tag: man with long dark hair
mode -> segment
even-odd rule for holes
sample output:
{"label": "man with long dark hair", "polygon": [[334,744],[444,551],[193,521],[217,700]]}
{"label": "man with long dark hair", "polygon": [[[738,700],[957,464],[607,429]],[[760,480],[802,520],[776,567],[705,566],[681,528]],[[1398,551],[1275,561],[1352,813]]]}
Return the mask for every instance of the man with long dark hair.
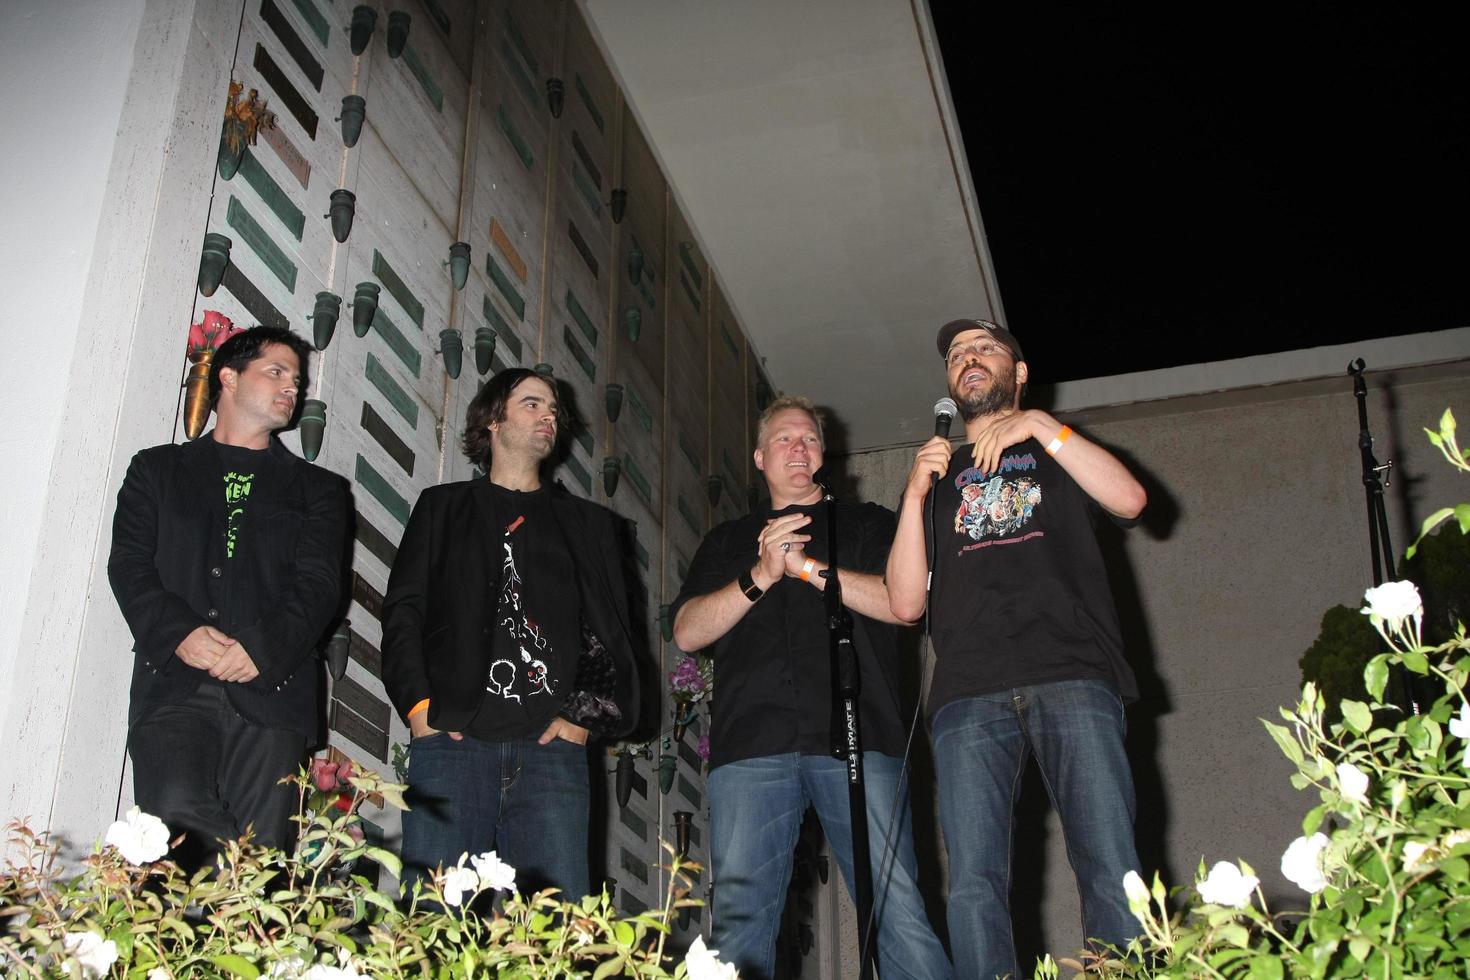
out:
{"label": "man with long dark hair", "polygon": [[409,811],[404,816],[403,853],[406,885],[459,858],[491,850],[517,870],[517,887],[525,893],[553,885],[572,898],[588,892],[589,735],[621,736],[634,725],[639,708],[627,597],[612,513],[542,480],[541,468],[555,447],[561,416],[553,380],[517,367],[493,376],[468,407],[462,442],[465,457],[488,472],[483,478],[427,488],[414,507],[390,575],[383,616],[384,682],[393,704],[411,727]]}
{"label": "man with long dark hair", "polygon": [[214,355],[209,382],[217,425],[193,443],[161,445],[136,454],[119,492],[108,568],[110,584],[135,639],[127,747],[133,763],[136,803],[188,838],[175,855],[185,865],[197,864],[219,845],[253,827],[255,842],[281,847],[289,844],[297,793],[278,781],[297,770],[319,728],[320,672],[312,656],[342,601],[347,517],[345,481],[291,454],[272,434],[290,424],[306,381],[310,346],[287,330],[259,326],[228,339]]}

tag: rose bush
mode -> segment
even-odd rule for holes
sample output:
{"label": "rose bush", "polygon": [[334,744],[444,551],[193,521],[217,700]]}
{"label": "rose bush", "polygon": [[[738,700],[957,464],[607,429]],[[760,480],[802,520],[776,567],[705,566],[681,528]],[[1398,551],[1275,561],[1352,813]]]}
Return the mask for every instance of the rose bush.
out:
{"label": "rose bush", "polygon": [[[1361,610],[1389,648],[1368,661],[1362,675],[1368,700],[1344,698],[1332,713],[1314,684],[1306,684],[1295,708],[1280,710],[1284,724],[1265,722],[1268,733],[1296,768],[1292,785],[1317,797],[1301,822],[1302,834],[1280,854],[1281,872],[1307,896],[1306,910],[1271,911],[1248,865],[1219,862],[1207,873],[1201,861],[1192,896],[1177,891],[1174,902],[1156,875],[1151,888],[1133,871],[1120,884],[1144,934],[1126,949],[1086,964],[1089,976],[1250,978],[1397,977],[1461,978],[1470,975],[1470,704],[1470,642],[1462,622],[1445,643],[1423,643],[1424,603],[1412,582],[1391,582],[1366,591]],[[1396,670],[1431,680],[1423,689],[1443,692],[1418,715],[1384,699],[1390,676]],[[1453,414],[1447,411],[1429,439],[1460,472],[1470,473],[1470,455],[1457,447]],[[1439,524],[1452,518],[1470,535],[1470,503],[1431,514],[1409,554]],[[1049,957],[1036,967],[1037,978],[1057,978],[1060,965]]]}
{"label": "rose bush", "polygon": [[[292,854],[255,846],[247,839],[228,843],[213,867],[189,876],[163,857],[170,835],[163,822],[135,808],[108,829],[103,846],[83,860],[79,875],[62,876],[54,842],[18,823],[11,824],[12,863],[0,876],[0,974],[6,977],[155,980],[226,977],[247,980],[374,980],[506,978],[619,977],[727,980],[735,974],[699,942],[681,964],[666,946],[673,918],[684,908],[704,903],[689,898],[691,869],[669,849],[669,887],[662,907],[632,916],[619,914],[606,894],[569,900],[550,889],[526,896],[515,892],[515,870],[492,853],[467,855],[400,902],[380,892],[361,874],[341,874],[341,868],[369,859],[396,876],[402,869],[396,856],[352,834],[357,808],[369,797],[400,805],[403,788],[350,765],[328,774],[319,766],[296,777],[302,800],[299,841]],[[492,913],[476,912],[478,896],[491,890],[507,894]],[[343,779],[350,788],[349,806],[336,804]],[[330,805],[307,805],[309,796],[326,793]]]}

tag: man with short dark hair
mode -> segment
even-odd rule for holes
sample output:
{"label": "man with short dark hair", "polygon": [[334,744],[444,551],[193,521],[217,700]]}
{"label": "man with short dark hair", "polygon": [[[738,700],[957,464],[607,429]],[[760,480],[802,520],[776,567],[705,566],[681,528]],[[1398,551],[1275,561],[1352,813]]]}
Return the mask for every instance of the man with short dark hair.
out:
{"label": "man with short dark hair", "polygon": [[462,447],[469,460],[487,471],[487,477],[426,488],[413,509],[390,576],[383,614],[383,676],[388,695],[411,729],[409,810],[403,815],[403,855],[407,888],[437,868],[492,848],[517,871],[517,888],[526,893],[552,885],[573,899],[588,893],[589,734],[617,737],[637,722],[639,688],[614,514],[541,479],[541,466],[553,453],[561,417],[553,379],[516,367],[493,376],[468,407]]}
{"label": "man with short dark hair", "polygon": [[[823,593],[832,556],[822,491],[814,478],[823,461],[823,437],[817,410],[806,398],[784,396],[768,406],[759,421],[754,459],[770,492],[771,510],[724,523],[705,536],[673,607],[675,641],[684,650],[711,648],[718,696],[713,709],[708,788],[715,887],[712,945],[749,980],[774,976],[776,942],[800,824],[808,806],[814,806],[851,893],[853,882],[853,850],[846,761],[834,757],[831,657]],[[860,671],[863,756],[879,969],[884,979],[950,977],[949,963],[927,920],[917,883],[905,763],[907,731],[901,705],[896,632],[881,574],[894,533],[893,513],[876,504],[838,503],[839,579],[844,603],[854,615],[853,643]]]}
{"label": "man with short dark hair", "polygon": [[[1121,882],[1138,864],[1133,837],[1135,799],[1129,763],[1124,750],[1124,701],[1138,697],[1135,679],[1123,653],[1121,633],[1092,522],[1104,514],[1120,524],[1132,524],[1147,503],[1144,488],[1113,455],[1041,410],[1019,408],[1030,370],[1012,333],[989,320],[954,320],[941,328],[936,341],[973,450],[952,455],[949,439],[937,436],[919,449],[908,479],[886,575],[893,610],[902,621],[918,621],[928,607],[937,667],[927,702],[949,868],[948,923],[957,972],[968,978],[1018,974],[1009,909],[1013,809],[1021,773],[1034,754],[1061,822],[1079,889],[1086,937],[1122,948],[1138,933]],[[932,590],[925,524],[931,507],[934,539]]]}
{"label": "man with short dark hair", "polygon": [[297,793],[278,781],[297,770],[319,728],[320,670],[311,657],[341,605],[348,519],[345,481],[298,458],[272,437],[290,424],[306,381],[310,346],[287,330],[259,327],[231,336],[214,354],[209,381],[216,422],[212,431],[192,442],[154,447],[135,454],[118,495],[108,572],[112,588],[135,639],[128,740],[138,806],[189,836],[175,855],[185,865],[199,864],[225,839],[234,839],[252,827],[257,844],[288,846]]}

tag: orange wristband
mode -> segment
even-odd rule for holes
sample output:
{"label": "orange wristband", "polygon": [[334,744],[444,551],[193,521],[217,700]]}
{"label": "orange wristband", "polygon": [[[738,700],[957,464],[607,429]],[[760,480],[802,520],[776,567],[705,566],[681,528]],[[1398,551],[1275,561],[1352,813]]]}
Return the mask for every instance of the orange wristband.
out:
{"label": "orange wristband", "polygon": [[812,574],[816,566],[816,562],[813,558],[807,557],[799,574],[799,578],[804,582],[809,582]]}
{"label": "orange wristband", "polygon": [[1064,425],[1057,434],[1046,447],[1046,452],[1050,455],[1055,456],[1061,449],[1072,433],[1070,426]]}
{"label": "orange wristband", "polygon": [[426,698],[421,700],[412,707],[408,712],[406,717],[411,718],[419,713],[427,710],[430,704],[430,699]]}

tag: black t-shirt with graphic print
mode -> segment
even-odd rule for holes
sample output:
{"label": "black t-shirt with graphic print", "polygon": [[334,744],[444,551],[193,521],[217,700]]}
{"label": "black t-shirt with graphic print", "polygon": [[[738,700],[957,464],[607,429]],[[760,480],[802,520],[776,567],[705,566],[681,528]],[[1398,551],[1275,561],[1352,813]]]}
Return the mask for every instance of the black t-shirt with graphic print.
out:
{"label": "black t-shirt with graphic print", "polygon": [[554,718],[573,687],[581,648],[580,601],[573,556],[552,510],[549,487],[527,492],[515,491],[491,484],[497,519],[485,538],[497,559],[498,579],[486,583],[486,602],[495,606],[488,671],[482,703],[465,733],[489,742],[539,736]]}
{"label": "black t-shirt with graphic print", "polygon": [[930,718],[949,701],[1020,686],[1068,680],[1099,679],[1108,682],[1126,700],[1137,699],[1136,679],[1125,659],[1117,615],[1092,522],[1104,512],[1033,438],[1004,451],[997,473],[979,473],[973,465],[972,447],[956,448],[946,477],[938,481],[933,495],[936,561],[930,601],[936,670],[928,701]]}
{"label": "black t-shirt with graphic print", "polygon": [[227,560],[234,559],[242,545],[247,510],[258,509],[264,493],[260,488],[262,483],[268,481],[269,449],[252,449],[215,442],[222,470],[225,519],[224,555]]}

